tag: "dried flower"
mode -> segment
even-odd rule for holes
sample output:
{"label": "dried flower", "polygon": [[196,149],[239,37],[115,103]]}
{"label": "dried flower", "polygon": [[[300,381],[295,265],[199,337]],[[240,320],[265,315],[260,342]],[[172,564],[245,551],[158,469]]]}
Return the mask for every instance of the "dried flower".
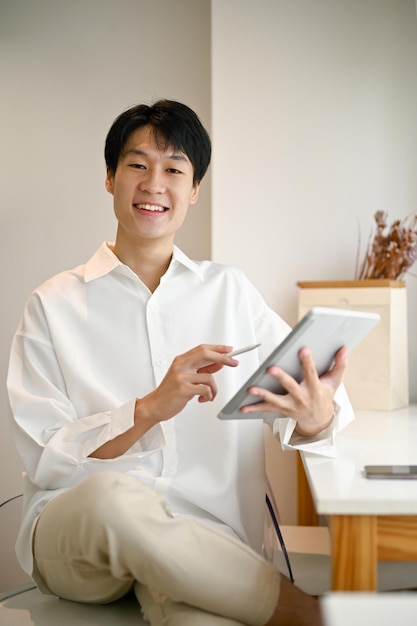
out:
{"label": "dried flower", "polygon": [[374,216],[376,227],[374,234],[370,239],[365,257],[357,277],[359,279],[384,279],[397,280],[401,279],[417,259],[417,213],[412,214],[401,220],[395,220],[389,228],[387,224],[387,214],[382,211],[377,211]]}

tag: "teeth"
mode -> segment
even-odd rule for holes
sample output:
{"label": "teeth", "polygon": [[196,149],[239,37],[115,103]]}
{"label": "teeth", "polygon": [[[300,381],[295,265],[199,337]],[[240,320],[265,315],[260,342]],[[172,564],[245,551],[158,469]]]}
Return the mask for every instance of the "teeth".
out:
{"label": "teeth", "polygon": [[154,205],[150,204],[141,203],[136,205],[138,207],[137,208],[149,211],[158,212],[162,212],[165,210],[164,207],[158,205]]}

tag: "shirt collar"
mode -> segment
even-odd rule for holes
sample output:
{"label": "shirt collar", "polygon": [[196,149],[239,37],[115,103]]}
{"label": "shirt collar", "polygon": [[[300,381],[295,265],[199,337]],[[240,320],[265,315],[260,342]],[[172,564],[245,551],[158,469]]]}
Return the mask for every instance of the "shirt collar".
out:
{"label": "shirt collar", "polygon": [[201,263],[195,261],[190,259],[184,252],[174,245],[173,250],[173,262],[179,263],[187,268],[193,272],[203,281],[204,277],[203,271]]}
{"label": "shirt collar", "polygon": [[111,248],[113,244],[109,242],[103,242],[99,249],[95,253],[88,261],[85,266],[85,272],[84,276],[85,282],[89,282],[105,275],[109,273],[117,267],[123,264],[112,251]]}
{"label": "shirt collar", "polygon": [[[110,242],[103,242],[99,249],[95,253],[88,261],[85,266],[85,272],[84,277],[86,283],[106,275],[116,268],[124,265],[113,252],[112,248],[114,244]],[[192,260],[174,244],[172,261],[170,265],[170,268],[177,264],[179,264],[194,272],[203,281],[203,274],[201,266],[198,262]]]}

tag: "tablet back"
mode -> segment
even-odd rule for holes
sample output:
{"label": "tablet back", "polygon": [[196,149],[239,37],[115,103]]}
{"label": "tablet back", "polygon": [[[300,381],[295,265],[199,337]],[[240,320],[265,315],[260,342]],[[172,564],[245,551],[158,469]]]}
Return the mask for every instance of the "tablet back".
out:
{"label": "tablet back", "polygon": [[277,348],[268,357],[221,411],[217,416],[221,419],[259,419],[276,417],[281,414],[263,413],[264,412],[245,414],[239,410],[244,405],[259,403],[259,399],[248,394],[248,389],[253,386],[259,386],[264,387],[277,394],[287,393],[275,378],[267,373],[267,369],[273,365],[278,365],[300,383],[303,378],[303,372],[298,355],[301,348],[305,347],[311,350],[319,376],[323,374],[331,368],[336,352],[345,345],[350,351],[362,340],[377,323],[381,317],[374,313],[322,307],[312,307]]}

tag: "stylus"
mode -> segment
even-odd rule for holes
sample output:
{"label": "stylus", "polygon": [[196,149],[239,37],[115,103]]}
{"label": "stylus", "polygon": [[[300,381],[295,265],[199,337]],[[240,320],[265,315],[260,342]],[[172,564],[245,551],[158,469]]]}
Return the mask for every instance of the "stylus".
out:
{"label": "stylus", "polygon": [[227,353],[227,356],[233,357],[234,356],[247,352],[256,348],[260,346],[262,344],[258,343],[260,344],[255,344],[247,346],[234,350],[231,352]]}

